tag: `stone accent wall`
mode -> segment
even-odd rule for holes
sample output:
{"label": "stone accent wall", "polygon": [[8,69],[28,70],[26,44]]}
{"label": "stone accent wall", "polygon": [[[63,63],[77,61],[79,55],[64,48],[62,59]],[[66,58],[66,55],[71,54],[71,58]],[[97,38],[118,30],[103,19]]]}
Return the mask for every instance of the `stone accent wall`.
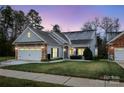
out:
{"label": "stone accent wall", "polygon": [[47,58],[47,45],[43,45],[42,52],[42,58],[41,56],[42,59],[40,60],[46,60]]}

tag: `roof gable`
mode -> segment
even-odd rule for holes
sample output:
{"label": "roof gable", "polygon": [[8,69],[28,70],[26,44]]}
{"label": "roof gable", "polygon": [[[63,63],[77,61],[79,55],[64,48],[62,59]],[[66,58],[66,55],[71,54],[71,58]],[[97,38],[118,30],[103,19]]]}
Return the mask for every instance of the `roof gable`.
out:
{"label": "roof gable", "polygon": [[108,42],[107,44],[112,44],[110,43],[116,40],[122,36],[124,35],[124,32],[121,33]]}
{"label": "roof gable", "polygon": [[[19,37],[13,42],[16,43],[22,43],[26,42],[24,43],[29,42],[39,42],[40,41],[44,42],[46,41],[42,38],[36,33],[31,29],[28,27],[19,35]],[[28,34],[30,34],[30,37],[28,37]]]}
{"label": "roof gable", "polygon": [[47,44],[52,45],[58,45],[60,44],[51,37],[51,32],[42,31],[37,29],[31,28],[32,30],[36,32],[39,36],[45,40]]}

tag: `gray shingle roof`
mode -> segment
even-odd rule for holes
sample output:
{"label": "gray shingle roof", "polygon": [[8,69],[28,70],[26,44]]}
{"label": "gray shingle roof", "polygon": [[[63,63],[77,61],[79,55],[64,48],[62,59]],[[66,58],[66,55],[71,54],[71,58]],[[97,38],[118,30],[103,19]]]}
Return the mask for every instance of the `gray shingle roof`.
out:
{"label": "gray shingle roof", "polygon": [[71,40],[71,43],[74,44],[89,44],[91,40]]}
{"label": "gray shingle roof", "polygon": [[64,33],[60,32],[54,32],[57,34],[61,37],[67,42],[69,42],[68,38],[66,37]]}
{"label": "gray shingle roof", "polygon": [[[31,27],[30,27],[32,30],[45,40],[48,44],[53,45],[61,45],[65,43],[69,43],[69,41],[65,35],[63,33],[59,32],[53,32],[57,34],[57,36],[54,36],[52,31],[50,32],[43,31],[36,29],[35,29]],[[58,37],[60,37],[66,41],[59,40],[61,39]]]}
{"label": "gray shingle roof", "polygon": [[35,30],[35,34],[36,33],[45,40],[48,44],[53,45],[58,45],[58,43],[50,36],[50,32],[40,31],[42,30],[35,29],[31,27],[30,27],[34,32]]}
{"label": "gray shingle roof", "polygon": [[64,34],[68,36],[70,40],[79,40],[92,39],[92,34],[93,36],[94,31],[77,31],[73,32],[64,32]]}
{"label": "gray shingle roof", "polygon": [[68,37],[71,41],[72,44],[86,44],[90,43],[90,41],[94,38],[92,36],[94,32],[95,31],[77,31],[73,32],[64,32],[65,35],[68,36]]}

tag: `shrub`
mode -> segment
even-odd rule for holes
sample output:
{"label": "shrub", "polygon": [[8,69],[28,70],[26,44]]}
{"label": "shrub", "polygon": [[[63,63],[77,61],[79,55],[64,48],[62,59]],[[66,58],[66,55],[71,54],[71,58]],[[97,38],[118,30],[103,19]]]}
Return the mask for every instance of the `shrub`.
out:
{"label": "shrub", "polygon": [[82,56],[76,56],[72,55],[74,56],[70,56],[70,59],[82,59]]}
{"label": "shrub", "polygon": [[84,59],[87,60],[92,60],[93,59],[92,50],[91,52],[90,48],[86,47],[88,48],[85,48],[84,53]]}

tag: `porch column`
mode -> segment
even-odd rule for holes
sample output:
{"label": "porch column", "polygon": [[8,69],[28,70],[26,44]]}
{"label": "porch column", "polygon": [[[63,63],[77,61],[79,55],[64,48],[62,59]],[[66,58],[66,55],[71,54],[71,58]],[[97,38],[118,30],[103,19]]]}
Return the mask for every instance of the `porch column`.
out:
{"label": "porch column", "polygon": [[70,46],[68,46],[68,59],[70,59]]}
{"label": "porch column", "polygon": [[62,48],[63,58],[64,60],[64,46],[62,46]]}

